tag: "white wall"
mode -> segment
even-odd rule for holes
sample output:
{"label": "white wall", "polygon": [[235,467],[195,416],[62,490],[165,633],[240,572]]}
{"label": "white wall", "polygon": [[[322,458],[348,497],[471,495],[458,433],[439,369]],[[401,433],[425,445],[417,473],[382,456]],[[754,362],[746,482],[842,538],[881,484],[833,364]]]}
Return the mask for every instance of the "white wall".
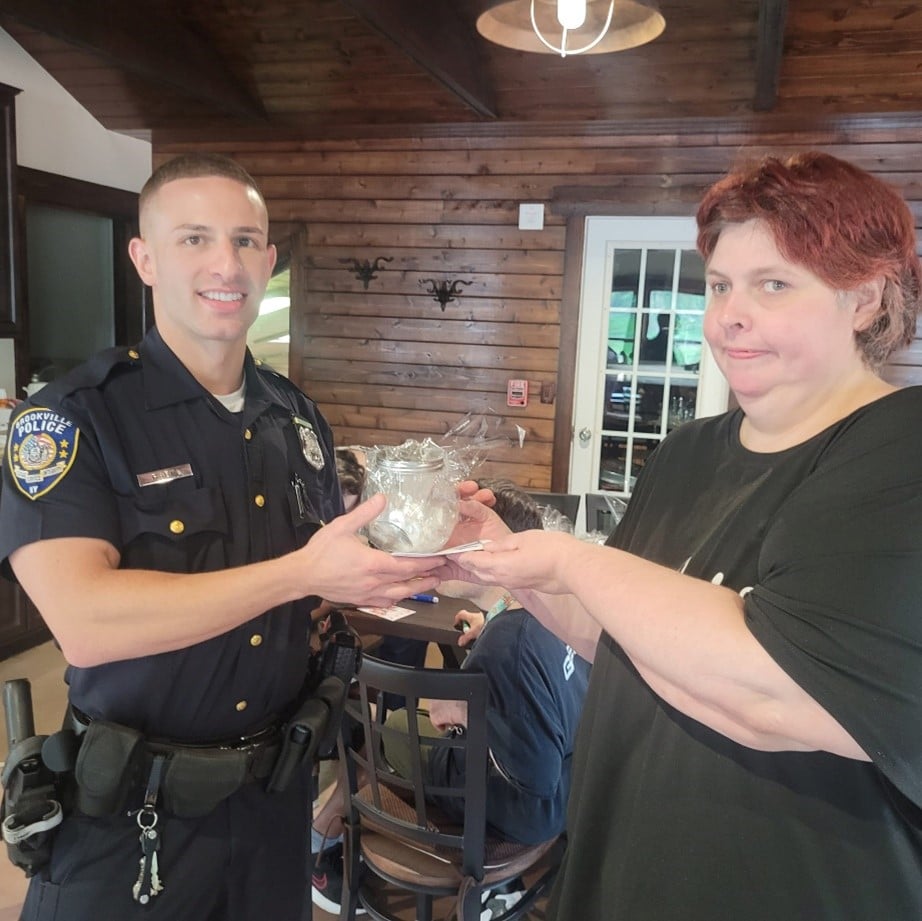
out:
{"label": "white wall", "polygon": [[17,161],[20,165],[51,173],[137,193],[151,172],[151,143],[107,130],[68,93],[4,31],[0,28],[0,81],[23,91],[16,98]]}

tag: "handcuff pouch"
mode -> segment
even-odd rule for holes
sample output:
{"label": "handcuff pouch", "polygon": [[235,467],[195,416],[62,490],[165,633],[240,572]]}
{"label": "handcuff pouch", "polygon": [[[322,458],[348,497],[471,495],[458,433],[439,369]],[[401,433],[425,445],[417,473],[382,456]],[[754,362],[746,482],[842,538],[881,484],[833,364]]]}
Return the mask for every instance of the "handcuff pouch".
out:
{"label": "handcuff pouch", "polygon": [[140,781],[145,751],[143,736],[137,731],[121,725],[101,720],[95,720],[86,728],[75,766],[76,794],[76,806],[79,811],[91,817],[111,816],[124,809],[128,795]]}

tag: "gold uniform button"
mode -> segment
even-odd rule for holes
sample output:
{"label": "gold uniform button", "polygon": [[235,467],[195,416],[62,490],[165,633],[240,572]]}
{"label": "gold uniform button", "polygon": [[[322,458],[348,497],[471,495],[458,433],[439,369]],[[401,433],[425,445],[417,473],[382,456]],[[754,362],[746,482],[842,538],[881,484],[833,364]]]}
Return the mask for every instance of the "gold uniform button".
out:
{"label": "gold uniform button", "polygon": [[260,494],[255,496],[254,501],[257,506],[261,508],[265,505],[265,501],[266,501],[264,496]]}
{"label": "gold uniform button", "polygon": [[247,708],[248,704],[246,700],[238,701],[235,707],[238,712],[242,712]]}
{"label": "gold uniform button", "polygon": [[140,358],[139,353],[133,349],[128,350],[128,355],[131,359],[136,360]]}
{"label": "gold uniform button", "polygon": [[180,520],[174,520],[170,522],[169,528],[171,532],[178,535],[184,532],[185,528],[184,523]]}
{"label": "gold uniform button", "polygon": [[263,637],[259,634],[253,634],[250,639],[250,646],[257,647],[261,645],[263,641]]}
{"label": "gold uniform button", "polygon": [[244,433],[244,438],[248,441],[252,439],[252,434],[251,429],[247,428]]}

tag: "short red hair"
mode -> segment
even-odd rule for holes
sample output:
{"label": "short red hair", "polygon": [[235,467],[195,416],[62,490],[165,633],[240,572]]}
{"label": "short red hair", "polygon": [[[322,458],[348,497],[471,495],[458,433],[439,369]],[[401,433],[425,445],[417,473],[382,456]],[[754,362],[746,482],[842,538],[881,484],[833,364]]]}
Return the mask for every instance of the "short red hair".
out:
{"label": "short red hair", "polygon": [[922,294],[922,266],[916,251],[916,235],[913,217],[903,198],[894,188],[852,164],[821,152],[808,152],[783,160],[769,156],[753,167],[732,172],[709,189],[697,210],[698,248],[707,263],[725,226],[758,219],[768,227],[781,254],[790,261],[802,265],[835,290],[848,291],[876,278],[884,278],[882,305],[872,325],[856,334],[857,344],[869,366],[877,369],[897,349],[912,342]]}

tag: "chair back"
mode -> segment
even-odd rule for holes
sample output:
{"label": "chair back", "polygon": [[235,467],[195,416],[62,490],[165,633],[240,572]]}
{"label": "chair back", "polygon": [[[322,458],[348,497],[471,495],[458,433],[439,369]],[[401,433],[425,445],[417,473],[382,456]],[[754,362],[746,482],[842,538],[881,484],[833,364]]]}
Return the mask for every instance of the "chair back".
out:
{"label": "chair back", "polygon": [[[427,921],[433,917],[433,898],[447,896],[456,900],[455,914],[460,921],[480,921],[482,892],[515,879],[539,861],[548,866],[512,910],[501,916],[509,921],[525,916],[546,889],[559,865],[562,838],[529,847],[498,839],[486,832],[488,757],[487,723],[488,679],[484,673],[463,670],[411,668],[364,656],[358,676],[358,697],[347,702],[346,713],[362,726],[365,744],[356,741],[355,724],[345,719],[339,742],[341,769],[347,788],[345,807],[345,850],[342,918],[353,919],[359,903],[376,919],[395,919],[406,915],[392,909],[379,881],[416,895],[416,918]],[[433,737],[420,732],[419,703],[433,700],[465,701],[467,705],[467,731]],[[386,692],[406,698],[406,724],[390,713],[384,718],[383,696]],[[427,760],[453,758],[459,769],[428,773]],[[392,752],[400,754],[401,777],[385,759],[384,748]],[[362,880],[372,874],[379,879],[378,886]]]}
{"label": "chair back", "polygon": [[[487,677],[483,673],[449,669],[411,668],[365,656],[359,674],[359,705],[357,714],[364,731],[364,752],[348,748],[343,754],[347,762],[363,770],[365,784],[357,787],[351,799],[355,810],[379,833],[413,841],[430,849],[454,848],[460,850],[462,873],[482,877],[486,830],[487,737],[486,733]],[[434,737],[419,733],[419,712],[421,700],[465,700],[468,708],[467,732]],[[438,749],[450,749],[452,757],[465,765],[457,783],[446,785],[430,783],[425,765]],[[406,698],[406,730],[384,724],[382,703],[385,692]],[[403,748],[410,766],[410,777],[397,776],[384,756],[385,743]],[[461,822],[446,823],[444,812],[430,802],[457,799]],[[395,800],[394,793],[407,806],[403,809]]]}
{"label": "chair back", "polygon": [[587,532],[600,532],[609,536],[620,521],[626,507],[626,500],[620,497],[603,494],[585,493],[586,525]]}

